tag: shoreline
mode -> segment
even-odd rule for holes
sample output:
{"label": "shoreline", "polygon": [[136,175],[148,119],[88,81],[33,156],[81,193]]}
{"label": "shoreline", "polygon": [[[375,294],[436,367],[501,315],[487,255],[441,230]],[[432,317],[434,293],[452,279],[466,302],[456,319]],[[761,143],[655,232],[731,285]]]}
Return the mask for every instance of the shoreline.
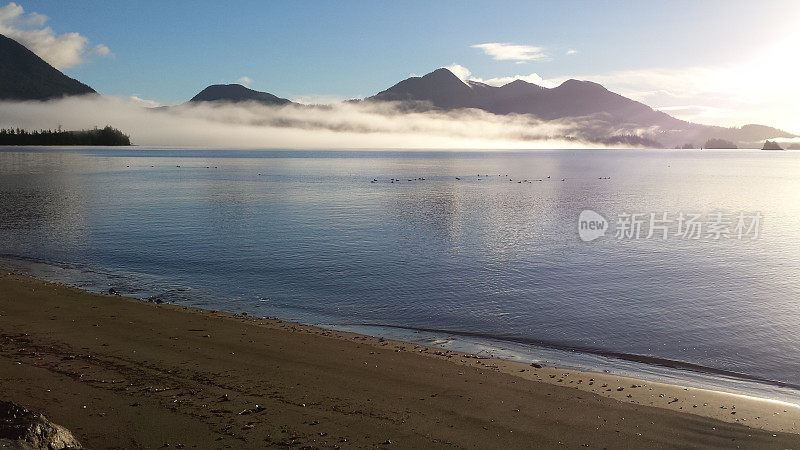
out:
{"label": "shoreline", "polygon": [[[341,331],[427,346],[439,350],[448,349],[463,353],[482,354],[501,360],[527,363],[535,361],[551,366],[574,371],[607,375],[612,373],[621,377],[693,388],[745,397],[753,397],[800,406],[800,386],[787,382],[675,360],[609,351],[579,348],[550,342],[494,336],[486,334],[401,326],[397,325],[360,323],[342,324],[323,316],[302,313],[298,310],[272,310],[269,314],[284,321],[311,326],[330,331]],[[87,275],[78,269],[70,269],[49,263],[5,255],[0,260],[0,270],[101,295],[106,295],[110,274],[95,272],[98,276],[92,280],[84,279],[84,286],[75,285],[72,280]],[[163,300],[164,304],[209,310],[212,306],[193,306],[185,297],[181,301]],[[132,295],[123,291],[116,294],[146,302],[153,301],[144,297]],[[251,310],[238,313],[255,314]],[[426,338],[419,338],[422,332]],[[155,296],[161,299],[161,293]]]}
{"label": "shoreline", "polygon": [[464,447],[482,447],[511,439],[519,445],[537,441],[543,446],[591,444],[609,446],[726,446],[734,439],[745,446],[789,448],[799,443],[800,408],[785,403],[612,375],[525,364],[283,321],[91,293],[5,272],[0,275],[0,316],[3,344],[0,353],[0,386],[7,399],[31,407],[66,426],[90,446],[153,446],[216,442],[237,446],[286,445],[290,443],[320,446],[369,447],[389,442],[400,447],[449,443]]}
{"label": "shoreline", "polygon": [[[675,374],[687,374],[686,381],[689,381],[688,373],[745,384],[788,389],[796,396],[800,396],[800,385],[791,383],[723,369],[719,369],[694,363],[671,359],[585,347],[575,346],[534,339],[519,338],[511,336],[499,336],[481,333],[427,328],[406,327],[401,325],[381,324],[357,324],[354,328],[366,328],[403,330],[415,333],[422,332],[443,336],[455,336],[459,338],[475,338],[479,340],[492,341],[508,345],[517,345],[530,346],[538,350],[558,352],[565,354],[580,354],[585,356],[601,358],[609,362],[627,363],[650,368],[661,368]],[[586,369],[570,364],[568,360],[560,363],[565,366],[583,372],[599,372],[598,370]],[[753,392],[741,392],[741,394],[756,394]],[[341,328],[336,325],[331,325],[334,329]],[[507,361],[509,358],[498,357]],[[372,335],[367,332],[362,334]]]}

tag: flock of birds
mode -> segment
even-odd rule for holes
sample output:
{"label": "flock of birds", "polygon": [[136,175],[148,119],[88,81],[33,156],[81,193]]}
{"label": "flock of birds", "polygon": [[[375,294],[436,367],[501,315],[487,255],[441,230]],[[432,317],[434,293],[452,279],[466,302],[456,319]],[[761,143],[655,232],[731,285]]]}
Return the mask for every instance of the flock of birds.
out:
{"label": "flock of birds", "polygon": [[[538,179],[528,179],[518,180],[517,183],[521,184],[523,183],[542,182],[550,180],[551,176],[548,175],[546,178]],[[426,179],[422,177],[415,178],[406,179],[407,182],[420,181],[425,181]],[[479,174],[477,176],[477,181],[481,181],[490,177],[488,174],[483,175]],[[392,178],[388,181],[391,183],[401,182],[401,179],[396,178]],[[598,177],[599,180],[611,180],[610,176],[605,177]],[[379,182],[378,178],[372,178],[369,183],[375,183]],[[505,174],[506,179],[510,182],[514,181],[513,179],[508,177],[508,174]],[[456,180],[461,181],[462,177],[454,177]],[[566,178],[561,178],[562,182],[566,181]],[[207,169],[213,168],[211,166],[204,167]],[[214,170],[218,168],[218,166],[213,166]],[[176,168],[180,168],[180,165],[176,165]],[[262,173],[258,173],[258,177],[262,175]],[[504,175],[498,174],[498,178]],[[130,168],[130,165],[126,165],[127,168]],[[154,164],[149,167],[154,167]]]}
{"label": "flock of birds", "polygon": [[[528,183],[532,184],[533,181],[540,182],[549,181],[552,177],[548,175],[546,178],[538,179],[526,179],[516,181],[520,184],[524,183]],[[481,181],[490,177],[489,174],[485,175],[477,174],[477,181]],[[419,177],[415,178],[406,179],[407,182],[420,181],[424,181],[426,178]],[[391,183],[400,183],[402,179],[392,178],[388,181]],[[609,176],[605,177],[598,177],[599,180],[609,180],[612,178]],[[372,178],[369,183],[377,183],[379,182],[378,178]],[[514,181],[513,179],[508,177],[508,174],[505,174],[506,179],[510,182]],[[463,179],[460,177],[454,177],[456,181],[460,181]],[[560,180],[563,182],[567,180],[565,177]],[[497,177],[501,177],[504,175],[498,174]]]}

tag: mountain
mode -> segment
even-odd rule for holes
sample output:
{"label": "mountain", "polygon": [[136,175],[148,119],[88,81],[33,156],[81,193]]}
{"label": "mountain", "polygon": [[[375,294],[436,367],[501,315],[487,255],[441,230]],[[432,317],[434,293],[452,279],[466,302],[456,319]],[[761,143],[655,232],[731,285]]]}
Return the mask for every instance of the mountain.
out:
{"label": "mountain", "polygon": [[573,120],[579,134],[587,135],[587,127],[593,127],[588,136],[594,140],[604,140],[622,132],[625,136],[646,133],[646,139],[653,139],[668,147],[694,142],[701,143],[713,138],[727,139],[748,144],[770,138],[791,138],[795,135],[777,129],[760,125],[747,125],[740,128],[727,128],[702,125],[680,120],[646,105],[610,91],[601,85],[593,82],[570,79],[553,88],[545,88],[519,79],[499,87],[472,81],[463,81],[447,69],[441,68],[421,77],[411,77],[367,99],[368,102],[388,101],[403,102],[409,107],[421,110],[473,108],[496,114],[527,114],[543,120]]}
{"label": "mountain", "polygon": [[470,108],[479,108],[476,99],[477,95],[468,85],[463,82],[450,71],[444,68],[440,68],[422,77],[412,77],[402,81],[368,99],[369,100],[410,102],[430,102],[434,107],[445,109]]}
{"label": "mountain", "polygon": [[633,123],[644,126],[656,125],[683,126],[687,123],[642,104],[612,92],[596,83],[571,79],[554,88],[550,89],[520,80],[498,87],[472,81],[464,82],[447,69],[441,68],[424,76],[406,79],[368,99],[372,101],[408,101],[417,103],[424,108],[426,103],[438,109],[475,108],[498,114],[531,114],[541,119],[547,120],[603,114],[613,123]]}
{"label": "mountain", "polygon": [[225,85],[219,84],[209,86],[193,97],[189,102],[229,102],[236,103],[249,101],[253,101],[269,105],[282,105],[292,103],[290,100],[278,97],[272,94],[253,90],[238,84],[227,84]]}
{"label": "mountain", "polygon": [[0,100],[42,100],[74,95],[97,94],[92,88],[65,75],[47,63],[24,46],[4,35],[0,35]]}

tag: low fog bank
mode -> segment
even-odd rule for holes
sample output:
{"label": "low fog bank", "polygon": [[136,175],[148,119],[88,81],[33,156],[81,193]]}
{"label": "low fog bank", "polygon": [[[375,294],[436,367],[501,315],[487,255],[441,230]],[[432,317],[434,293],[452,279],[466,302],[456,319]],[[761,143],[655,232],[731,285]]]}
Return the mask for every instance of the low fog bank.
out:
{"label": "low fog bank", "polygon": [[145,107],[140,100],[93,96],[86,96],[47,101],[0,102],[0,128],[53,129],[59,127],[71,130],[111,125],[130,135],[134,145],[145,146],[239,148],[324,149],[500,149],[617,147],[645,142],[640,138],[654,135],[657,130],[629,128],[611,125],[600,117],[544,121],[523,115],[500,116],[478,110],[440,111],[410,111],[398,104],[359,102],[322,106],[291,105],[276,107],[252,103],[222,104],[200,103],[158,108]]}

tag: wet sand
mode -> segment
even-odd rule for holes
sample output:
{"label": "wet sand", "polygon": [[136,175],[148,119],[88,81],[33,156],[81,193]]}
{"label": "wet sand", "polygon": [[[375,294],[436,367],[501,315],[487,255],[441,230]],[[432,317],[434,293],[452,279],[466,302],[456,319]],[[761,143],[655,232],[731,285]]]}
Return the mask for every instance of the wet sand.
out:
{"label": "wet sand", "polygon": [[800,410],[795,406],[632,379],[487,359],[409,344],[268,319],[240,316],[171,305],[158,305],[115,296],[102,296],[5,272],[0,275],[0,397],[44,413],[51,420],[67,427],[88,447],[206,448],[284,446],[331,448],[527,447],[606,448],[683,447],[800,448]]}

